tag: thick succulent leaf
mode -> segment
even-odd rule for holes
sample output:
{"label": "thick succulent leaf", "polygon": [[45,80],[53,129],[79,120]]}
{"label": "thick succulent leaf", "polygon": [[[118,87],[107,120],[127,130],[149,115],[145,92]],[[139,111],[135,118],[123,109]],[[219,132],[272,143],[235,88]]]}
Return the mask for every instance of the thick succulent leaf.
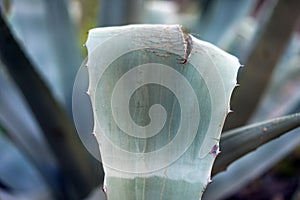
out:
{"label": "thick succulent leaf", "polygon": [[103,164],[106,174],[104,186],[109,199],[181,199],[185,198],[198,200],[210,179],[210,175],[213,162],[218,153],[220,134],[226,116],[229,111],[229,102],[232,91],[236,84],[236,74],[240,65],[237,59],[214,46],[210,44],[196,39],[190,35],[184,33],[179,25],[134,25],[122,27],[102,28],[91,30],[86,44],[89,53],[87,66],[89,74],[89,88],[87,93],[90,95],[93,108],[94,120],[94,134],[99,144]]}
{"label": "thick succulent leaf", "polygon": [[23,47],[35,64],[36,69],[42,76],[55,96],[71,111],[71,101],[72,89],[75,76],[77,70],[80,65],[81,57],[74,27],[68,14],[67,4],[65,0],[17,0],[13,1],[9,1],[10,5],[9,22],[16,36],[24,43]]}
{"label": "thick succulent leaf", "polygon": [[101,161],[100,150],[99,152],[98,144],[95,138],[91,133],[93,129],[93,116],[91,104],[90,99],[86,92],[88,88],[88,73],[86,69],[87,58],[85,60],[79,69],[76,76],[74,84],[72,104],[73,117],[75,124],[76,129],[79,136],[86,149],[99,161]]}
{"label": "thick succulent leaf", "polygon": [[263,31],[257,40],[255,46],[244,65],[248,67],[243,68],[242,74],[239,82],[241,86],[237,89],[235,94],[232,99],[232,107],[236,114],[228,116],[225,127],[226,130],[242,126],[247,122],[254,113],[262,96],[270,81],[270,78],[275,67],[279,61],[291,37],[295,27],[298,23],[298,19],[300,16],[300,1],[296,0],[289,1],[278,1]]}
{"label": "thick succulent leaf", "polygon": [[[250,123],[259,122],[263,120],[285,115],[290,113],[299,112],[296,107],[299,102],[300,93],[299,92],[299,74],[300,70],[299,65],[299,33],[295,32],[293,37],[290,41],[289,46],[279,64],[276,68],[275,72],[272,76],[272,81],[269,85],[268,89],[264,95],[264,99],[255,114],[252,118]],[[299,138],[297,134],[299,134],[299,129],[298,129],[286,135],[282,137],[276,142],[270,142],[278,145],[272,145],[268,144],[250,154],[253,156],[246,156],[246,158],[242,158],[229,167],[228,171],[224,172],[222,176],[218,175],[214,179],[213,183],[207,191],[207,193],[214,193],[214,189],[218,188],[220,193],[219,197],[232,193],[237,192],[252,180],[263,174],[275,164],[289,154],[296,146],[300,144]],[[232,179],[237,180],[232,184],[226,184],[225,180]],[[218,161],[216,161],[216,165],[218,165]],[[243,170],[245,174],[241,173]],[[256,165],[253,163],[259,163]],[[254,169],[250,171],[249,169]]]}
{"label": "thick succulent leaf", "polygon": [[[11,189],[10,191],[6,190],[7,192],[16,193],[23,193],[23,195],[31,193],[32,194],[44,194],[45,198],[46,196],[50,197],[51,193],[47,188],[48,184],[47,186],[43,180],[42,180],[40,175],[31,164],[17,148],[2,134],[2,130],[0,130],[0,163],[1,161],[0,170],[0,180]],[[0,188],[0,199],[6,199],[2,190],[4,188]],[[44,199],[50,199],[49,197]]]}
{"label": "thick succulent leaf", "polygon": [[[202,38],[214,44],[218,44],[227,31],[240,20],[247,16],[257,1],[230,1],[214,0],[206,2],[207,5],[203,11],[201,17],[198,21],[192,31],[200,34]],[[222,15],[219,14],[222,13]]]}
{"label": "thick succulent leaf", "polygon": [[244,64],[247,59],[253,48],[257,42],[261,33],[264,29],[267,22],[273,10],[273,9],[277,2],[277,0],[273,0],[267,1],[262,2],[256,1],[252,1],[252,4],[256,6],[252,7],[252,11],[243,17],[241,18],[229,28],[221,38],[218,46],[223,49],[238,57]]}
{"label": "thick succulent leaf", "polygon": [[143,1],[145,0],[126,0],[128,1],[120,0],[101,0],[101,9],[99,15],[99,26],[103,27],[106,26],[112,26],[128,24],[133,23],[140,23],[142,19],[143,9]]}
{"label": "thick succulent leaf", "polygon": [[280,62],[276,68],[272,76],[272,79],[261,102],[259,107],[254,116],[252,116],[251,122],[255,122],[264,120],[267,118],[272,118],[300,111],[297,107],[300,101],[300,64],[300,32],[295,32],[292,39],[291,39],[288,47]]}
{"label": "thick succulent leaf", "polygon": [[239,128],[223,133],[221,139],[221,149],[222,153],[217,159],[213,170],[213,174],[216,174],[226,169],[229,164],[266,143],[300,126],[300,113],[291,115],[274,119],[259,123],[254,124]]}
{"label": "thick succulent leaf", "polygon": [[[254,151],[241,158],[235,162],[231,164],[225,172],[222,172],[213,177],[212,183],[208,187],[204,195],[204,199],[222,199],[244,187],[251,180],[261,175],[269,169],[275,164],[279,161],[286,156],[300,144],[300,132],[299,128],[284,135],[279,138],[272,141],[266,144]],[[231,181],[228,185],[228,180],[235,180]]]}
{"label": "thick succulent leaf", "polygon": [[65,112],[59,105],[51,95],[49,90],[34,69],[34,68],[12,35],[3,18],[0,16],[0,58],[9,73],[14,80],[27,101],[40,126],[44,133],[47,140],[50,144],[51,149],[54,153],[62,169],[64,178],[70,181],[71,185],[69,186],[76,188],[77,198],[80,198],[88,192],[91,187],[92,182],[88,181],[93,178],[90,173],[90,157],[82,146],[79,140],[76,136],[75,129],[70,122]]}
{"label": "thick succulent leaf", "polygon": [[24,103],[24,99],[22,97],[18,92],[17,88],[7,79],[4,78],[3,69],[0,73],[0,123],[2,127],[6,130],[5,132],[8,137],[17,147],[33,164],[49,187],[50,190],[54,193],[58,193],[57,182],[57,177],[55,175],[58,171],[56,163],[54,157],[49,149],[47,144],[42,136],[42,133],[37,124],[32,114],[29,109],[27,104]]}

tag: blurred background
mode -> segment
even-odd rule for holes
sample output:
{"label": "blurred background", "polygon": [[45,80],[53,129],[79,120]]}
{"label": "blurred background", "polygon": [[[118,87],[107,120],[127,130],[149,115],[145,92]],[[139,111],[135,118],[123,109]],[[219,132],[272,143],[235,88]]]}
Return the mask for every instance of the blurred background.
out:
{"label": "blurred background", "polygon": [[[295,0],[144,0],[0,0],[1,17],[0,34],[0,199],[6,200],[45,199],[105,199],[101,189],[103,178],[102,165],[85,148],[78,136],[72,117],[72,90],[76,74],[87,54],[84,45],[89,28],[142,23],[169,24],[182,24],[188,32],[198,38],[212,43],[238,57],[245,67],[240,70],[239,77],[240,87],[235,90],[232,100],[232,108],[235,112],[227,118],[224,131],[244,125],[300,111],[300,2]],[[300,128],[259,149],[253,154],[239,160],[221,176],[213,177],[213,181],[220,184],[217,199],[300,199]],[[83,125],[87,120],[82,116]]]}

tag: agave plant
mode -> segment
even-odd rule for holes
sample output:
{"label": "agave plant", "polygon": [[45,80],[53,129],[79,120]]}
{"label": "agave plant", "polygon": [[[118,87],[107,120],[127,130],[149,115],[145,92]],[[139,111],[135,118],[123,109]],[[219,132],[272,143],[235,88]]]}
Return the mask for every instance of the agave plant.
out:
{"label": "agave plant", "polygon": [[[270,120],[271,117],[299,112],[299,91],[295,89],[299,81],[299,63],[299,32],[293,31],[298,18],[299,1],[268,1],[260,6],[254,1],[240,2],[233,10],[231,5],[223,5],[225,1],[210,1],[202,7],[201,20],[196,20],[197,26],[189,27],[192,32],[200,33],[201,38],[224,48],[238,56],[245,67],[239,71],[238,80],[240,87],[236,88],[230,104],[235,113],[230,113],[221,136],[221,127],[216,127],[212,140],[199,137],[190,147],[198,151],[187,150],[167,171],[156,167],[167,161],[163,159],[146,160],[143,173],[129,170],[129,163],[110,163],[110,148],[102,145],[102,157],[106,174],[105,182],[108,199],[150,199],[154,197],[160,199],[181,198],[198,199],[210,178],[211,169],[212,180],[204,194],[203,199],[221,199],[236,191],[252,179],[259,176],[297,147],[300,142],[299,129],[299,114],[282,117]],[[0,199],[84,199],[96,187],[95,199],[105,199],[101,189],[103,174],[101,163],[95,160],[80,141],[71,118],[71,94],[76,71],[82,61],[71,21],[66,1],[25,0],[21,1],[0,1],[2,14],[0,24],[0,57],[1,61],[0,86],[0,139],[1,143],[0,192]],[[159,44],[141,52],[135,51],[130,59],[117,60],[113,64],[117,66],[126,66],[143,63],[152,59],[159,59],[160,64],[171,65],[186,77],[193,77],[190,65],[191,61],[195,67],[202,64],[194,57],[202,52],[217,49],[211,45],[201,41],[191,36],[174,25],[169,36],[174,42],[164,41],[164,37],[156,37],[162,27],[154,26],[145,26],[145,33],[139,30],[140,25],[130,27],[125,30],[107,28],[93,41],[89,39],[87,45],[89,52],[88,66],[90,83],[89,95],[96,97],[95,92],[107,103],[105,94],[111,90],[109,83],[104,89],[97,85],[93,77],[100,72],[94,73],[93,63],[104,62],[115,55],[125,46],[133,39],[136,49],[149,47],[147,41],[155,41]],[[135,4],[135,1],[128,1],[128,10],[113,4],[119,1],[100,1],[101,25],[115,25],[150,22],[148,9],[141,13],[141,4]],[[206,101],[199,110],[207,110],[210,103],[220,116],[219,123],[223,122],[225,116],[229,111],[229,99],[231,91],[236,83],[235,76],[239,64],[220,50],[216,50],[212,62],[236,66],[214,79],[209,76],[204,78],[219,80],[225,89],[212,91],[225,94],[220,98],[215,96],[213,101],[223,100],[222,105]],[[90,106],[79,102],[74,108],[76,123],[80,121],[80,136],[91,152],[98,158],[97,144],[93,135],[92,112]],[[152,98],[150,102],[140,105],[149,110],[153,102],[166,106],[166,117],[174,102],[177,114],[181,112],[176,106],[176,101],[171,94],[162,99]],[[96,106],[99,101],[92,98],[92,104],[100,110],[94,113],[95,118],[101,116],[101,123],[112,118],[107,104],[102,111],[100,105]],[[132,117],[142,125],[147,125],[147,113],[139,109]],[[151,151],[151,145],[129,143],[128,150]],[[204,153],[203,161],[211,164],[198,165],[191,157],[199,151]],[[134,93],[135,97],[129,103],[132,107],[143,98],[146,92],[141,90]],[[113,73],[105,80],[112,83],[128,68],[123,69],[117,73]],[[97,125],[94,130],[100,145],[104,140]],[[117,136],[109,138],[121,145],[125,139]],[[275,66],[286,72],[278,71],[271,81],[271,75]],[[87,90],[87,81],[80,84],[82,91]],[[149,94],[157,89],[155,85],[146,89]],[[90,109],[90,113],[78,112],[82,107]],[[219,145],[221,150],[212,168],[211,165],[219,149]],[[120,9],[108,16],[107,11],[114,8]],[[252,20],[238,21],[250,16],[256,23],[254,27]],[[25,12],[27,7],[33,7],[35,12]],[[106,56],[99,61],[98,52]],[[80,77],[87,75],[84,67]],[[261,66],[265,66],[266,72],[262,72]],[[191,48],[189,39],[192,39],[193,49]],[[257,102],[264,97],[259,107]],[[226,16],[219,15],[221,9]],[[278,91],[285,94],[278,97]],[[236,35],[228,35],[234,30]],[[247,121],[253,124],[244,126]],[[289,79],[289,84],[282,84]],[[178,151],[177,147],[169,150]],[[280,60],[282,53],[286,56]],[[160,145],[166,144],[162,139]],[[163,121],[162,115],[157,118]],[[184,164],[189,160],[191,165]],[[284,51],[289,43],[288,51]],[[107,115],[99,115],[100,111]],[[167,74],[161,72],[158,76]],[[119,36],[125,40],[118,40]],[[270,141],[284,134],[274,141]],[[173,176],[178,178],[173,181]]]}

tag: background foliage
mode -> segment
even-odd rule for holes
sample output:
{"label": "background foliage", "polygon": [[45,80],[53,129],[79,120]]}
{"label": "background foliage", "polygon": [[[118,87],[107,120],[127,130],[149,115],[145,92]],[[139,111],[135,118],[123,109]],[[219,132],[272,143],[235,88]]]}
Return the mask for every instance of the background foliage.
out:
{"label": "background foliage", "polygon": [[[183,0],[166,1],[146,0],[50,0],[0,0],[1,13],[0,34],[0,144],[0,199],[78,199],[99,197],[105,199],[99,188],[102,183],[103,173],[101,166],[86,150],[79,139],[73,124],[71,109],[72,88],[76,73],[86,55],[86,50],[82,45],[86,39],[88,29],[98,26],[120,25],[134,23],[178,23],[183,25],[198,38],[211,42],[240,58],[240,62],[246,66],[240,71],[239,78],[240,87],[236,90],[232,100],[232,108],[235,112],[226,120],[225,131],[244,125],[300,111],[300,31],[299,18],[300,2],[296,0]],[[217,174],[205,194],[205,199],[298,199],[300,194],[299,164],[300,152],[300,136],[298,128],[248,154],[235,162],[223,173]]]}

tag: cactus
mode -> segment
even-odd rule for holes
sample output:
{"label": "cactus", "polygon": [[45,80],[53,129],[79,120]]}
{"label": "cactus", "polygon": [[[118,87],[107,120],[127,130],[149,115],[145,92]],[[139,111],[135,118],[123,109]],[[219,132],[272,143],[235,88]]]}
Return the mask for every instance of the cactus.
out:
{"label": "cactus", "polygon": [[231,94],[236,84],[237,72],[240,66],[238,59],[210,44],[199,40],[184,32],[180,25],[130,25],[132,26],[100,28],[90,30],[86,45],[88,50],[88,60],[87,65],[89,77],[89,84],[88,93],[92,103],[94,118],[94,134],[99,144],[105,175],[104,189],[107,194],[109,200],[170,199],[174,200],[185,199],[195,200],[201,198],[202,194],[210,180],[212,165],[219,151],[219,139],[226,115],[230,112],[229,103]]}

